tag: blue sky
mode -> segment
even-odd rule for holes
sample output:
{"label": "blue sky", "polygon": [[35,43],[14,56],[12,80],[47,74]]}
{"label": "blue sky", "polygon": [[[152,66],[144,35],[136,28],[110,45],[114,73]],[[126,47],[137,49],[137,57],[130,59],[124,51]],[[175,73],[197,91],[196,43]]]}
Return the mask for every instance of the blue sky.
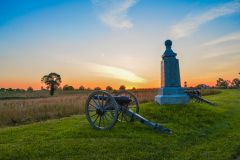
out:
{"label": "blue sky", "polygon": [[172,50],[177,53],[177,57],[180,61],[181,80],[183,85],[184,81],[193,86],[202,83],[213,86],[218,78],[228,79],[239,78],[240,44],[240,0],[226,1],[221,0],[217,1],[170,1],[148,0],[76,0],[68,1],[64,0],[38,1],[22,1],[0,0],[0,70],[1,74],[0,87],[9,88],[26,88],[31,85],[35,90],[45,85],[40,83],[41,77],[51,72],[55,72],[61,75],[63,81],[62,86],[66,84],[72,85],[77,89],[80,85],[93,88],[99,86],[103,88],[110,85],[117,89],[122,84],[129,88],[135,87],[140,88],[160,87],[160,66],[161,56],[165,50],[164,41],[170,38],[173,42]]}

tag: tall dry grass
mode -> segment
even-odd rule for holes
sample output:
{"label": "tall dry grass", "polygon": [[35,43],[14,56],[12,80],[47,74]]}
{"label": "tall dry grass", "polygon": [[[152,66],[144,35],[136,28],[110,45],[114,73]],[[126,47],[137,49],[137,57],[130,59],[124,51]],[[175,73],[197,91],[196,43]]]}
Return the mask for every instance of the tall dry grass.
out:
{"label": "tall dry grass", "polygon": [[217,89],[202,89],[201,91],[200,89],[202,96],[213,95],[221,93],[221,91]]}
{"label": "tall dry grass", "polygon": [[[10,126],[14,125],[27,124],[46,120],[51,119],[55,119],[69,116],[77,114],[85,114],[85,103],[89,95],[89,92],[80,92],[82,93],[76,92],[76,95],[67,96],[63,97],[56,97],[36,99],[16,100],[8,100],[0,101],[0,127]],[[132,91],[135,95],[140,103],[154,102],[155,97],[158,93],[157,88],[152,90],[138,90]],[[221,91],[216,90],[201,90],[203,96],[204,95],[215,94]]]}
{"label": "tall dry grass", "polygon": [[41,99],[19,100],[12,100],[0,101],[0,127],[16,125],[21,124],[25,124],[32,123],[49,119],[54,119],[69,116],[71,115],[84,113],[84,107],[86,100],[89,97],[86,95],[84,96],[79,96],[63,97],[49,98]]}

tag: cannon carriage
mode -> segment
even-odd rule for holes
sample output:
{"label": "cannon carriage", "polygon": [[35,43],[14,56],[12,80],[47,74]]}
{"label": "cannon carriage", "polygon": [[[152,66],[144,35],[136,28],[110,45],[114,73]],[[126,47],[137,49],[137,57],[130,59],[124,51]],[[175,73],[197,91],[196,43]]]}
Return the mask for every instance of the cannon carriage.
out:
{"label": "cannon carriage", "polygon": [[106,92],[102,91],[96,91],[89,96],[86,103],[85,110],[87,118],[89,122],[95,129],[100,130],[107,130],[111,128],[115,125],[117,121],[124,122],[131,122],[138,121],[152,129],[171,135],[171,130],[158,125],[158,123],[154,123],[146,119],[138,114],[139,110],[139,104],[137,99],[135,95],[130,92],[126,91],[121,91],[116,94],[113,96],[110,94]]}
{"label": "cannon carriage", "polygon": [[191,89],[185,89],[184,91],[186,95],[188,95],[190,98],[191,99],[196,102],[199,103],[199,102],[203,102],[207,103],[211,105],[216,105],[216,104],[206,100],[202,98],[201,92],[199,90]]}

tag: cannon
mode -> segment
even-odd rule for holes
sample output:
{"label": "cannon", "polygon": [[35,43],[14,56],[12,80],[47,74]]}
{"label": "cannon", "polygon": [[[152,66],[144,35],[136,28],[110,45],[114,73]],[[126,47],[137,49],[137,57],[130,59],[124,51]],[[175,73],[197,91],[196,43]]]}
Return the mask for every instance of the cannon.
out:
{"label": "cannon", "polygon": [[206,100],[200,97],[202,97],[200,90],[199,92],[199,90],[189,89],[185,89],[184,91],[186,95],[187,95],[191,98],[189,99],[195,100],[193,101],[200,103],[198,102],[203,102],[207,103],[211,105],[216,105],[216,104]]}
{"label": "cannon", "polygon": [[86,102],[85,110],[87,118],[89,122],[95,129],[100,130],[107,130],[111,128],[115,125],[117,121],[124,122],[132,122],[137,121],[145,125],[154,130],[170,135],[172,134],[171,130],[158,125],[158,123],[154,123],[146,119],[138,114],[139,110],[139,104],[137,99],[135,95],[130,92],[126,91],[123,91],[119,92],[113,96],[110,94],[104,91],[96,91],[89,96]]}

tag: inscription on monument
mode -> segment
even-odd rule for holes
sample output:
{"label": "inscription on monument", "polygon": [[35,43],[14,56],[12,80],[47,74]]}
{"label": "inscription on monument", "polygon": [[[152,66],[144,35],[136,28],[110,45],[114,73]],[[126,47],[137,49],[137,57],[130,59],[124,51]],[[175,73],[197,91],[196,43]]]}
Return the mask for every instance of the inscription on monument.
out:
{"label": "inscription on monument", "polygon": [[178,60],[174,57],[165,57],[163,61],[161,63],[161,87],[180,87],[180,82],[179,65]]}
{"label": "inscription on monument", "polygon": [[164,66],[164,61],[161,61],[161,87],[164,87],[165,85],[165,79]]}

